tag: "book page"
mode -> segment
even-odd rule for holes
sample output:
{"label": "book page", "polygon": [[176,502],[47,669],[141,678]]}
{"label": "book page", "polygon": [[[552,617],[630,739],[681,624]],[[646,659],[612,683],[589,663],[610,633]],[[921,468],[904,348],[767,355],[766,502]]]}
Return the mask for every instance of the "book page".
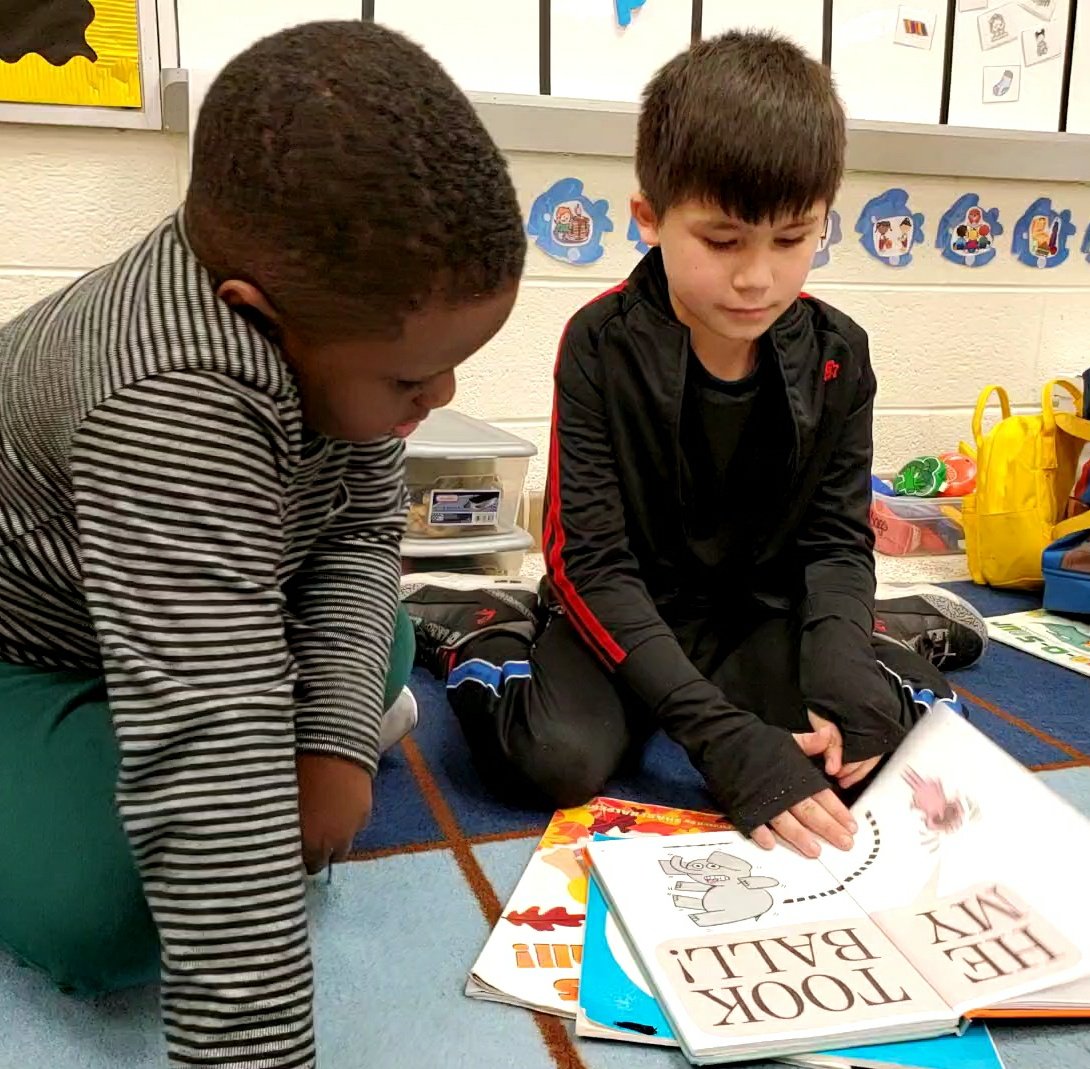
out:
{"label": "book page", "polygon": [[689,1053],[759,1049],[774,1035],[776,1048],[802,1050],[846,1045],[845,1036],[892,1029],[906,1039],[925,1025],[954,1027],[955,1019],[949,1008],[819,860],[806,859],[784,846],[766,852],[736,832],[679,836],[668,841],[594,842],[587,849],[610,907],[642,964],[673,1029]]}
{"label": "book page", "polygon": [[1090,974],[1090,917],[1081,902],[1085,896],[1072,863],[1090,849],[1090,823],[955,712],[940,707],[923,718],[853,808],[857,819],[870,825],[875,845],[859,844],[849,855],[827,850],[823,857],[858,902],[958,1014]]}

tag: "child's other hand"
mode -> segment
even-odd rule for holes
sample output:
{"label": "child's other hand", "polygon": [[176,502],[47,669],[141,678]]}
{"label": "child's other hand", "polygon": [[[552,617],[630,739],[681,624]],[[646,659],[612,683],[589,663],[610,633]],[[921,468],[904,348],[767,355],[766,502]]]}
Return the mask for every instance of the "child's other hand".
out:
{"label": "child's other hand", "polygon": [[840,789],[846,789],[864,781],[882,760],[882,754],[874,757],[842,765],[836,778]]}
{"label": "child's other hand", "polygon": [[303,858],[307,873],[313,874],[321,871],[332,861],[344,860],[358,831],[369,822],[372,806],[372,777],[358,765],[340,757],[303,753],[296,756]]}
{"label": "child's other hand", "polygon": [[842,772],[843,740],[839,729],[830,721],[812,711],[808,711],[809,720],[813,730],[807,733],[795,733],[794,737],[799,746],[808,757],[824,755],[824,772],[831,777],[838,777]]}

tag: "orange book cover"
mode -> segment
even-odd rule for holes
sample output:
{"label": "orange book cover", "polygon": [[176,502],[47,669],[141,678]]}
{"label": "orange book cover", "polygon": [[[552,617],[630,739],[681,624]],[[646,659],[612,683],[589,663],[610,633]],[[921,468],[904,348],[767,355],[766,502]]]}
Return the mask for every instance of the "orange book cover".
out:
{"label": "orange book cover", "polygon": [[717,814],[598,797],[582,807],[556,810],[502,914],[470,972],[465,993],[472,997],[507,1003],[570,1018],[576,1017],[583,933],[588,892],[585,847],[595,833],[626,837],[675,835],[730,829],[728,820]]}

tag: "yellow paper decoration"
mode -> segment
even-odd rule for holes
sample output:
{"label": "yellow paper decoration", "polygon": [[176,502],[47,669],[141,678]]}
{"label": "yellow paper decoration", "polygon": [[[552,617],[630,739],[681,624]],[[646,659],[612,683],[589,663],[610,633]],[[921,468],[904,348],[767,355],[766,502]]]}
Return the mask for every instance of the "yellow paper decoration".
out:
{"label": "yellow paper decoration", "polygon": [[[0,61],[0,101],[123,108],[138,108],[142,105],[137,0],[90,0],[94,15],[85,32],[86,43],[97,55],[96,61],[77,54],[57,67],[35,52],[29,53],[11,63]],[[39,25],[48,24],[48,16],[43,18],[43,11],[59,0],[35,0],[38,11],[30,17]],[[42,40],[43,48],[52,43]]]}

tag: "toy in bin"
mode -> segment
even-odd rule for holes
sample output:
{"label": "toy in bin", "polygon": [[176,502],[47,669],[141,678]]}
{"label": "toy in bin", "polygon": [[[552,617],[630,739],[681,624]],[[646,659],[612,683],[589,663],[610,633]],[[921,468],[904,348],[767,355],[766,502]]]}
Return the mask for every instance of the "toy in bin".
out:
{"label": "toy in bin", "polygon": [[964,551],[964,535],[961,498],[975,490],[976,466],[972,458],[962,453],[949,452],[938,455],[914,458],[901,468],[890,484],[872,476],[871,524],[874,530],[877,552],[893,556],[956,554]]}
{"label": "toy in bin", "polygon": [[938,496],[949,497],[961,497],[973,492],[976,481],[976,465],[973,459],[960,453],[950,452],[935,456],[925,456],[914,458],[902,467],[893,480],[893,490],[896,495],[930,498]]}

